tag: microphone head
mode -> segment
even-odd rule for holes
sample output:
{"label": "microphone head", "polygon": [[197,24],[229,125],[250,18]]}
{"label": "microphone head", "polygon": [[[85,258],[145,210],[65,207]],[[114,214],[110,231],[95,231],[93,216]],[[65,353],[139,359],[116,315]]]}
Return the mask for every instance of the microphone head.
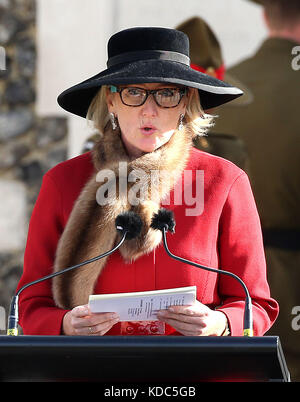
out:
{"label": "microphone head", "polygon": [[153,215],[151,226],[154,230],[155,229],[162,231],[165,228],[173,233],[175,232],[175,223],[173,211],[165,209],[166,208],[161,208],[157,213]]}
{"label": "microphone head", "polygon": [[118,215],[115,221],[115,225],[118,232],[122,235],[123,235],[125,231],[127,231],[126,238],[128,240],[134,239],[134,238],[138,237],[141,232],[143,224],[141,217],[137,214],[131,211],[128,211]]}

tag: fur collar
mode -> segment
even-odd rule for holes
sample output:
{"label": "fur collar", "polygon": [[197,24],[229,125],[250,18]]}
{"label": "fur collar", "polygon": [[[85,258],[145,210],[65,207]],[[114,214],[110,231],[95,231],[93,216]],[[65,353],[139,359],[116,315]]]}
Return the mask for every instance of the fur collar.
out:
{"label": "fur collar", "polygon": [[[115,228],[115,219],[120,213],[130,210],[137,212],[141,216],[143,223],[143,229],[138,238],[125,241],[119,250],[125,261],[135,260],[145,253],[149,253],[161,242],[161,233],[150,228],[153,214],[159,210],[161,201],[172,189],[176,181],[180,178],[188,160],[192,142],[192,136],[189,130],[186,128],[174,133],[169,142],[153,152],[147,153],[136,159],[130,160],[124,148],[119,132],[108,130],[97,143],[92,152],[92,158],[95,169],[94,173],[83,188],[75,203],[57,247],[54,270],[57,271],[92,258],[113,248],[119,238]],[[55,302],[59,307],[68,309],[88,302],[88,298],[93,292],[96,281],[109,257],[105,258],[53,278],[53,293]],[[109,196],[110,202],[104,205]]]}

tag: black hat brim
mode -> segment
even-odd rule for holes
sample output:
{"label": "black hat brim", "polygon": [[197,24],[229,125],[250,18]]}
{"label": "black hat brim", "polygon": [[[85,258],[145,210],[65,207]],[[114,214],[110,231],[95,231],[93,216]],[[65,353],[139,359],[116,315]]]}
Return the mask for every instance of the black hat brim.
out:
{"label": "black hat brim", "polygon": [[187,65],[164,60],[143,60],[116,66],[109,68],[94,76],[66,90],[60,94],[57,100],[60,106],[67,111],[82,117],[86,117],[88,109],[94,97],[102,85],[116,85],[127,84],[150,83],[172,83],[199,89],[200,101],[203,109],[208,110],[233,100],[242,95],[243,91],[236,87],[203,73],[194,70]]}

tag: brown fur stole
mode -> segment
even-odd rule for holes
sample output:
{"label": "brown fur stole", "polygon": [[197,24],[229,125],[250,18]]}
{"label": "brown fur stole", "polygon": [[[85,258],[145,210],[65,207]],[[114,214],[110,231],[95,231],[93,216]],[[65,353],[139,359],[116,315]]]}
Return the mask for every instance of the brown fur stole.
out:
{"label": "brown fur stole", "polygon": [[[120,238],[115,229],[115,219],[120,213],[131,210],[138,213],[141,217],[143,222],[143,228],[138,238],[125,241],[119,250],[126,263],[150,252],[161,242],[161,233],[150,228],[153,214],[158,211],[161,202],[169,193],[181,175],[187,163],[192,142],[192,135],[186,128],[174,133],[168,143],[151,153],[147,153],[136,159],[130,160],[125,150],[119,133],[111,130],[106,131],[92,151],[93,161],[95,172],[85,185],[75,203],[63,233],[58,243],[54,265],[55,272],[94,257],[112,249]],[[53,294],[55,302],[59,307],[68,309],[87,303],[89,295],[93,293],[94,287],[98,277],[106,263],[109,256],[59,276],[53,278]],[[139,191],[133,191],[138,185]]]}

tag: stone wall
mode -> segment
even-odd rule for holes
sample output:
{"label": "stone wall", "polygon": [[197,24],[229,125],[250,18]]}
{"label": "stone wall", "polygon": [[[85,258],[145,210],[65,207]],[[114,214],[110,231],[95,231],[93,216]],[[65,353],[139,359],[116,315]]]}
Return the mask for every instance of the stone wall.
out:
{"label": "stone wall", "polygon": [[36,78],[37,55],[36,40],[36,0],[0,0],[0,45],[6,56],[5,69],[0,69],[0,242],[0,306],[1,310],[0,329],[3,334],[3,306],[7,314],[10,300],[14,292],[22,272],[23,264],[23,257],[29,219],[38,194],[44,173],[52,167],[67,158],[67,120],[63,117],[58,116],[38,117],[35,110],[35,102],[37,97]]}

